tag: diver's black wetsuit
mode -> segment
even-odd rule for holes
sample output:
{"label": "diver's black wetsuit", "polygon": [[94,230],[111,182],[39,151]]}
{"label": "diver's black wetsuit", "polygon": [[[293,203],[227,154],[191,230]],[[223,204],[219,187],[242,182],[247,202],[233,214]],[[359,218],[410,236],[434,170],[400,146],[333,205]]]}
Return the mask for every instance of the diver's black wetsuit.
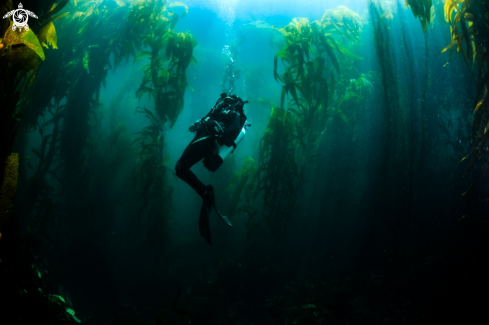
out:
{"label": "diver's black wetsuit", "polygon": [[211,171],[215,171],[223,162],[222,158],[216,154],[220,146],[237,147],[235,141],[246,122],[246,117],[243,110],[244,105],[248,101],[243,101],[235,95],[228,97],[224,92],[216,104],[206,116],[189,128],[189,131],[197,133],[191,143],[187,146],[175,167],[176,175],[191,186],[202,198],[203,202],[200,214],[199,225],[201,236],[205,238],[209,244],[212,244],[209,222],[209,216],[211,208],[215,209],[217,213],[228,226],[232,227],[231,221],[220,213],[215,206],[215,201],[214,190],[212,185],[205,186],[190,169],[195,164],[204,158],[204,166]]}
{"label": "diver's black wetsuit", "polygon": [[[215,139],[213,136],[209,136],[206,130],[203,127],[196,135],[190,144],[186,148],[175,166],[176,174],[178,177],[187,183],[203,198],[204,194],[206,191],[206,187],[196,176],[190,169],[195,164],[204,158],[209,154],[213,152],[215,145]],[[207,135],[208,137],[202,140],[196,142],[196,140],[206,137]]]}
{"label": "diver's black wetsuit", "polygon": [[[225,127],[224,133],[219,137],[210,134],[208,129],[204,126],[199,128],[196,135],[190,144],[186,148],[175,167],[177,177],[188,183],[202,198],[206,191],[206,187],[195,175],[190,169],[195,164],[207,156],[212,154],[215,147],[215,140],[220,145],[235,146],[234,142],[246,122],[246,117],[243,111],[243,105],[248,102],[243,102],[237,97],[225,97],[225,94],[222,94],[223,102],[229,99],[231,101],[240,101],[240,105],[235,111],[240,112],[234,115],[230,114],[221,115],[222,109],[216,108],[217,104],[211,110],[208,114],[201,119],[202,122],[207,118],[220,121]],[[227,107],[225,104],[223,107]]]}

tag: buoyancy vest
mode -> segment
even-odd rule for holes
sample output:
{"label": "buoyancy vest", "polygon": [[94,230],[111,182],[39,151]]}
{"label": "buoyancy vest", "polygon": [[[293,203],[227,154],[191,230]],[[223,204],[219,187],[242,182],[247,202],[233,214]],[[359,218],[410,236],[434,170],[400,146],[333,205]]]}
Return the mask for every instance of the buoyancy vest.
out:
{"label": "buoyancy vest", "polygon": [[238,97],[234,95],[229,97],[225,94],[221,94],[221,98],[216,103],[209,113],[204,119],[204,124],[209,134],[215,136],[219,144],[222,145],[232,146],[246,122],[247,118],[243,110],[243,106],[248,101],[243,101]]}

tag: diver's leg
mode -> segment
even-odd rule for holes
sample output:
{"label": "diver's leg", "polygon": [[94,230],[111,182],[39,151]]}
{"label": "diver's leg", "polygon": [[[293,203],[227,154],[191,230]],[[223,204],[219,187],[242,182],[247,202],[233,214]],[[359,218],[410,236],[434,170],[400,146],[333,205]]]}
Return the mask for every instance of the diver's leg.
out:
{"label": "diver's leg", "polygon": [[192,166],[204,158],[213,148],[214,138],[212,137],[202,140],[196,142],[196,137],[187,147],[184,151],[181,157],[178,161],[175,167],[176,175],[188,184],[203,198],[207,190],[206,186],[202,183],[190,169]]}
{"label": "diver's leg", "polygon": [[205,157],[213,149],[214,143],[214,138],[210,137],[203,140],[197,141],[195,140],[201,137],[196,136],[190,145],[189,144],[178,161],[175,167],[176,175],[191,186],[203,199],[203,204],[201,208],[199,222],[200,235],[205,238],[208,243],[212,244],[209,221],[210,210],[212,205],[214,202],[214,193],[211,186],[205,186],[190,169],[195,164]]}

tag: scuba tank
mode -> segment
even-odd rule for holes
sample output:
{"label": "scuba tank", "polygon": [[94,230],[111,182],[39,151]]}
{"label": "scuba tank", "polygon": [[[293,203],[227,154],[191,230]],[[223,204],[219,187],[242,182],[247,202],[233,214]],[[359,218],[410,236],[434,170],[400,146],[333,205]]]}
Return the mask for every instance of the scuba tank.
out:
{"label": "scuba tank", "polygon": [[244,137],[248,128],[251,124],[247,123],[245,114],[243,110],[244,106],[249,101],[244,101],[236,95],[229,96],[223,92],[209,113],[203,118],[188,129],[192,132],[198,132],[205,128],[207,136],[213,136],[220,146],[219,153],[215,155],[213,152],[206,156],[203,161],[204,165],[208,170],[213,171],[217,170],[226,158],[233,152],[237,145]]}

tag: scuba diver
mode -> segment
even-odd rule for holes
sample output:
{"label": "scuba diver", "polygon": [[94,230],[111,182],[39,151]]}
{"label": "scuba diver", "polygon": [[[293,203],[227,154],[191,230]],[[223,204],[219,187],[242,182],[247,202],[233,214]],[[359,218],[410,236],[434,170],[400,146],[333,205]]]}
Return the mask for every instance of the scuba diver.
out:
{"label": "scuba diver", "polygon": [[244,101],[236,95],[229,96],[223,92],[216,103],[211,109],[209,113],[201,119],[195,122],[189,129],[190,132],[195,132],[196,134],[193,140],[185,149],[181,157],[176,164],[175,169],[177,176],[188,184],[202,197],[203,201],[200,213],[199,226],[201,236],[205,238],[208,243],[212,245],[209,223],[209,217],[212,207],[228,226],[232,227],[230,220],[220,213],[216,207],[214,190],[212,185],[204,185],[190,169],[195,164],[204,158],[203,163],[206,168],[213,172],[218,169],[229,154],[233,152],[237,145],[245,135],[248,126],[252,126],[246,122],[247,119],[244,113],[244,105],[249,101]]}

